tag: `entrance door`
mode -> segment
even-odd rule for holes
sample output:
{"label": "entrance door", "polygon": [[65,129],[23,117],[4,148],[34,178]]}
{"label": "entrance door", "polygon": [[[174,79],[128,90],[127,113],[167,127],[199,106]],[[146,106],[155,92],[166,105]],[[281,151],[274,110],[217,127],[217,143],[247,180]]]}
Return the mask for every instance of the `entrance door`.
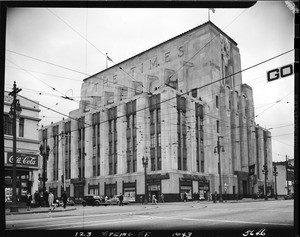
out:
{"label": "entrance door", "polygon": [[152,184],[148,186],[148,197],[149,197],[148,201],[152,202],[152,197],[154,194],[157,200],[158,201],[161,194],[160,188],[161,190],[160,184]]}
{"label": "entrance door", "polygon": [[241,181],[243,182],[243,194],[244,196],[248,194],[247,188],[248,184],[247,186],[247,181],[245,180]]}

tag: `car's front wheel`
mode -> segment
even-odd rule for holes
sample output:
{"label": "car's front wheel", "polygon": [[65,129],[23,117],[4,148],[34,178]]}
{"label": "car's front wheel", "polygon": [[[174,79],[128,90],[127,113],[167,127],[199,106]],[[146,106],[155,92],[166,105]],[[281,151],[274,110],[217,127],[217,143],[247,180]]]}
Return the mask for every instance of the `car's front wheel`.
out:
{"label": "car's front wheel", "polygon": [[84,202],[81,204],[85,207],[86,206],[86,202]]}

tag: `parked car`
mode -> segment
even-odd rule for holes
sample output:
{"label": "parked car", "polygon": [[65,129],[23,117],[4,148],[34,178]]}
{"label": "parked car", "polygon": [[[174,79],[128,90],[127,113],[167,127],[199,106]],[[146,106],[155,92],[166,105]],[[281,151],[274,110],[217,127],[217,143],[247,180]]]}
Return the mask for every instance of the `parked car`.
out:
{"label": "parked car", "polygon": [[57,198],[55,198],[53,202],[53,204],[57,207],[62,207],[63,206],[63,202]]}
{"label": "parked car", "polygon": [[285,200],[294,199],[294,193],[291,193],[285,196],[284,197]]}
{"label": "parked car", "polygon": [[[119,205],[119,196],[121,195],[116,195],[110,199],[107,200],[108,205]],[[128,205],[129,203],[129,198],[124,196],[123,197],[123,203],[124,205]]]}
{"label": "parked car", "polygon": [[87,195],[83,197],[82,205],[84,206],[89,205],[94,206],[98,206],[102,204],[104,204],[103,201],[103,200],[100,196],[96,195]]}
{"label": "parked car", "polygon": [[75,204],[73,200],[68,198],[67,203],[67,205],[72,206],[76,205]]}

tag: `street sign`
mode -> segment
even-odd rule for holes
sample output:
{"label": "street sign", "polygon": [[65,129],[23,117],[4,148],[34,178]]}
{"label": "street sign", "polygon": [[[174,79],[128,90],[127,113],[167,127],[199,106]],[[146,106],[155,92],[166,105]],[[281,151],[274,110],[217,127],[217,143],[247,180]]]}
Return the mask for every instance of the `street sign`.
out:
{"label": "street sign", "polygon": [[291,64],[278,68],[274,69],[267,72],[267,80],[268,82],[276,80],[280,78],[283,78],[292,75],[294,72],[293,68],[293,64]]}

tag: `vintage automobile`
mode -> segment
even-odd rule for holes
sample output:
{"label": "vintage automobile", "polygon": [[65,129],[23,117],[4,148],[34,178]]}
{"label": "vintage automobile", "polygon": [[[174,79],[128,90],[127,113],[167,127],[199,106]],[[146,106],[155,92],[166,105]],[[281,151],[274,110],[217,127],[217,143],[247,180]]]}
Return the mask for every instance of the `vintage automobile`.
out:
{"label": "vintage automobile", "polygon": [[285,196],[284,197],[285,200],[294,199],[294,193],[291,193]]}
{"label": "vintage automobile", "polygon": [[82,205],[85,206],[89,205],[92,206],[107,205],[101,197],[97,195],[89,194],[91,195],[87,195],[83,197]]}
{"label": "vintage automobile", "polygon": [[73,200],[68,198],[67,203],[68,206],[74,206],[75,204]]}
{"label": "vintage automobile", "polygon": [[[107,200],[108,205],[119,205],[119,196],[121,195],[116,195],[110,199]],[[128,205],[129,203],[129,198],[124,196],[123,197],[123,203],[124,205]]]}

